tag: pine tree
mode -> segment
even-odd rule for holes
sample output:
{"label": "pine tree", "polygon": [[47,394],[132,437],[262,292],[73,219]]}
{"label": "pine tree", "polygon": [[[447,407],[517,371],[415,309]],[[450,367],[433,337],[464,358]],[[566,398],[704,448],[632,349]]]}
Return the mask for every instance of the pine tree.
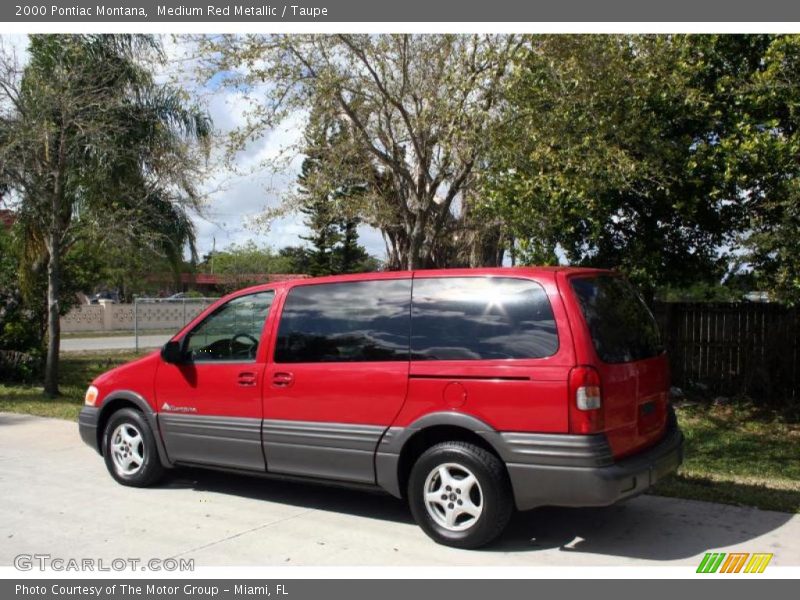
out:
{"label": "pine tree", "polygon": [[[366,184],[348,175],[349,169],[341,169],[341,181],[331,181],[329,173],[321,177],[325,164],[325,157],[330,153],[330,149],[341,141],[341,136],[348,135],[342,123],[325,118],[318,110],[312,116],[306,131],[306,157],[302,164],[298,182],[301,201],[300,210],[305,216],[304,223],[312,233],[300,237],[311,244],[308,253],[309,274],[316,276],[364,271],[373,266],[366,249],[358,243],[358,227],[361,221],[348,211],[348,203],[365,192]],[[325,185],[320,185],[319,181],[325,181]]]}

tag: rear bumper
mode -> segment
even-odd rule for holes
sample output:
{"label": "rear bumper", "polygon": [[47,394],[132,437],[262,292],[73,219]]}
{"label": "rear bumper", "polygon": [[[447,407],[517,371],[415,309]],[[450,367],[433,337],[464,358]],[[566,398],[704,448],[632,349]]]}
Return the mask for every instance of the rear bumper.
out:
{"label": "rear bumper", "polygon": [[[637,454],[616,462],[598,466],[597,463],[607,462],[608,452],[597,447],[597,452],[603,454],[593,457],[588,455],[584,446],[580,462],[588,466],[575,465],[543,464],[535,462],[506,462],[518,510],[526,510],[545,505],[580,507],[609,505],[621,500],[641,494],[661,479],[675,472],[683,460],[684,438],[675,421],[671,419],[665,436],[659,443]],[[520,452],[513,452],[519,458]]]}
{"label": "rear bumper", "polygon": [[97,430],[100,414],[100,408],[89,406],[85,406],[80,410],[78,421],[79,432],[82,440],[100,454],[97,432]]}

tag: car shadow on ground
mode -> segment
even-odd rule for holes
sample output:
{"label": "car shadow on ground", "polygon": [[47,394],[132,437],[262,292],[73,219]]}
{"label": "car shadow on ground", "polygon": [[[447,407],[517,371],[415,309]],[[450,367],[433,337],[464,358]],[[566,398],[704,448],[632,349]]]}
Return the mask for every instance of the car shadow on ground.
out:
{"label": "car shadow on ground", "polygon": [[[658,561],[668,561],[689,558],[713,549],[745,544],[781,527],[791,519],[792,514],[772,512],[656,496],[643,496],[615,506],[596,508],[571,508],[545,507],[515,515],[504,536],[489,551],[518,551],[556,548],[565,553],[582,553]],[[760,546],[750,551],[765,551]]]}
{"label": "car shadow on ground", "polygon": [[[732,506],[654,496],[643,496],[611,507],[593,508],[569,508],[547,507],[516,514],[501,538],[481,551],[492,552],[532,552],[554,549],[567,553],[583,553],[659,561],[681,560],[712,549],[744,544],[783,526],[794,515]],[[299,482],[270,479],[199,469],[182,468],[171,473],[163,487],[229,494],[305,508],[347,514],[360,517],[409,524],[414,523],[405,502],[385,494]],[[765,551],[760,545],[750,551]]]}
{"label": "car shadow on ground", "polygon": [[325,485],[255,476],[250,476],[220,471],[184,467],[170,471],[162,487],[184,489],[189,488],[198,491],[231,494],[251,499],[275,502],[297,507],[352,515],[367,518],[410,524],[414,522],[404,501],[378,491],[354,489]]}

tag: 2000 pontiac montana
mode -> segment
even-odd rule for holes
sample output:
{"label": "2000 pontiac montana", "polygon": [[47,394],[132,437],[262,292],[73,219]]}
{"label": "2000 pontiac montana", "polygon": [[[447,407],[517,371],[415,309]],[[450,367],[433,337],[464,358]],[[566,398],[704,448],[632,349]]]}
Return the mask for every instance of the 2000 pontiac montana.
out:
{"label": "2000 pontiac montana", "polygon": [[172,465],[198,465],[249,473],[372,486],[407,500],[418,525],[439,543],[470,548],[488,543],[503,531],[514,508],[525,510],[544,505],[583,506],[607,505],[642,492],[660,478],[675,471],[682,460],[683,439],[668,402],[669,368],[652,314],[626,281],[610,271],[570,268],[479,269],[376,273],[289,281],[245,289],[221,299],[190,323],[158,352],[109,371],[91,383],[79,421],[82,438],[101,453],[112,476],[123,485],[150,486]]}

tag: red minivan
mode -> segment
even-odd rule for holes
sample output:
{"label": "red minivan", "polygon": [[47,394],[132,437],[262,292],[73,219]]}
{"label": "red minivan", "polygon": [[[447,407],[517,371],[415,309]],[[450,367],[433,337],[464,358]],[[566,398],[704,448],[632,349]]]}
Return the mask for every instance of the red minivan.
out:
{"label": "red minivan", "polygon": [[89,387],[79,421],[81,437],[102,455],[113,478],[131,487],[153,485],[169,467],[188,465],[227,469],[236,472],[370,487],[407,499],[416,522],[437,542],[470,549],[490,542],[504,530],[514,509],[525,510],[544,505],[600,507],[640,493],[676,469],[682,461],[683,439],[668,401],[669,367],[652,314],[630,285],[613,271],[560,268],[497,268],[375,273],[287,281],[244,289],[219,300],[154,353],[100,375]]}

